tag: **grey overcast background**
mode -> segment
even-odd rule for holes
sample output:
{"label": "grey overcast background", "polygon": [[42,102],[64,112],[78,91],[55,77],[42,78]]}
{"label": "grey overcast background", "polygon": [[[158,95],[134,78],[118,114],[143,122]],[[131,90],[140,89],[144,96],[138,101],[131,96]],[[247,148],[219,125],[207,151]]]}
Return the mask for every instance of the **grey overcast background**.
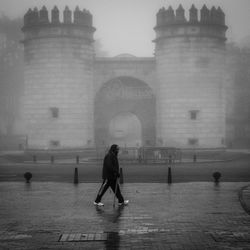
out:
{"label": "grey overcast background", "polygon": [[86,8],[93,14],[94,20],[94,25],[97,29],[95,35],[95,39],[101,40],[102,49],[108,53],[108,56],[114,56],[123,53],[129,53],[138,56],[152,56],[154,52],[154,45],[152,42],[155,36],[153,28],[156,23],[156,13],[163,5],[166,9],[170,4],[175,10],[181,2],[186,11],[186,17],[188,17],[188,11],[193,2],[199,10],[205,3],[209,9],[214,5],[216,7],[220,6],[226,14],[226,23],[229,28],[227,33],[228,41],[241,45],[245,45],[250,44],[250,0],[170,0],[81,0],[0,0],[0,14],[5,15],[11,18],[22,17],[29,8],[38,7],[39,10],[44,4],[50,11],[56,4],[62,12],[67,4],[73,11],[77,5],[82,9]]}

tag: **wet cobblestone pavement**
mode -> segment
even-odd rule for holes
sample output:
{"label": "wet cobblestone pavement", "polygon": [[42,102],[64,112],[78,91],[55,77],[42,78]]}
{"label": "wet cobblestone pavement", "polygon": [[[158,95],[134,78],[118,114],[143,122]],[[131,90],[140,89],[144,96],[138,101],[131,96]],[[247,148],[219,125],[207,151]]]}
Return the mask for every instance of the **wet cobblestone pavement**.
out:
{"label": "wet cobblestone pavement", "polygon": [[100,185],[96,183],[84,183],[76,185],[66,183],[44,182],[34,182],[30,184],[18,182],[0,182],[0,249],[25,249],[29,250],[40,249],[179,249],[196,250],[211,249],[250,249],[250,217],[241,204],[243,200],[248,207],[249,203],[249,183],[221,183],[217,185],[211,182],[180,183],[171,185],[154,183],[140,184],[122,184],[122,192],[126,199],[130,199],[130,205],[122,207],[113,206],[113,194],[108,191],[102,200],[106,206],[99,208],[94,206],[93,201]]}

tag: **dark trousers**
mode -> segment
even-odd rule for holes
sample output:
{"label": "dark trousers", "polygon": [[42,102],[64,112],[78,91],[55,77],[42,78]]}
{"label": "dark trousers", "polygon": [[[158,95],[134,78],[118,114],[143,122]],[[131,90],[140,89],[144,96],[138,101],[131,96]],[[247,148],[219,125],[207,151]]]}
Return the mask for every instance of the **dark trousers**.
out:
{"label": "dark trousers", "polygon": [[[124,199],[121,193],[120,188],[118,183],[118,179],[116,180],[111,179],[108,179],[104,180],[102,185],[99,191],[95,200],[96,203],[100,202],[102,198],[102,197],[110,186],[111,188],[114,193],[116,192],[116,196],[118,200],[119,203],[123,203],[124,201]],[[117,184],[116,183],[117,180]],[[117,187],[115,186],[117,185]]]}

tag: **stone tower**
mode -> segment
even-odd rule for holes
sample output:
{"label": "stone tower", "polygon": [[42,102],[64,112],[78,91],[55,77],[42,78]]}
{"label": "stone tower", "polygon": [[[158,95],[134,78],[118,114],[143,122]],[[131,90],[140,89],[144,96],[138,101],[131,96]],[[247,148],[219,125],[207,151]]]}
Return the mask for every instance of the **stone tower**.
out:
{"label": "stone tower", "polygon": [[186,19],[183,7],[180,5],[175,12],[170,6],[168,9],[162,8],[157,14],[157,24],[155,28],[156,33],[155,46],[156,72],[158,86],[157,97],[157,139],[165,146],[188,147],[197,147],[201,148],[210,147],[224,147],[225,135],[225,36],[227,28],[225,25],[225,16],[220,7],[216,9],[215,6],[210,10],[204,5],[200,12],[200,19],[198,19],[198,11],[193,4],[189,11],[189,20]]}
{"label": "stone tower", "polygon": [[44,6],[39,12],[36,7],[34,10],[29,10],[24,17],[24,25],[23,30],[24,34],[25,72],[25,92],[23,98],[23,115],[25,122],[29,148],[39,148],[43,149],[52,148],[61,148],[82,147],[93,144],[93,99],[94,95],[92,86],[93,82],[93,63],[94,59],[93,38],[93,34],[95,30],[92,26],[92,15],[86,10],[82,11],[77,7],[73,13],[67,6],[63,12],[63,21],[60,21],[60,14],[56,5],[51,12],[51,20],[47,10]]}

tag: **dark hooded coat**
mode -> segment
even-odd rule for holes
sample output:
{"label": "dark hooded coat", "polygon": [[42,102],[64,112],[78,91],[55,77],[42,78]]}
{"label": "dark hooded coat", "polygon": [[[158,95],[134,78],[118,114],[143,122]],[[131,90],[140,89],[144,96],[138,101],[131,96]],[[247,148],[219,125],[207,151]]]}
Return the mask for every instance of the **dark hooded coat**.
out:
{"label": "dark hooded coat", "polygon": [[103,162],[103,166],[102,177],[103,179],[114,180],[118,178],[119,176],[119,164],[117,156],[118,152],[117,151],[118,146],[114,144],[115,145],[112,145],[109,151],[106,155]]}

